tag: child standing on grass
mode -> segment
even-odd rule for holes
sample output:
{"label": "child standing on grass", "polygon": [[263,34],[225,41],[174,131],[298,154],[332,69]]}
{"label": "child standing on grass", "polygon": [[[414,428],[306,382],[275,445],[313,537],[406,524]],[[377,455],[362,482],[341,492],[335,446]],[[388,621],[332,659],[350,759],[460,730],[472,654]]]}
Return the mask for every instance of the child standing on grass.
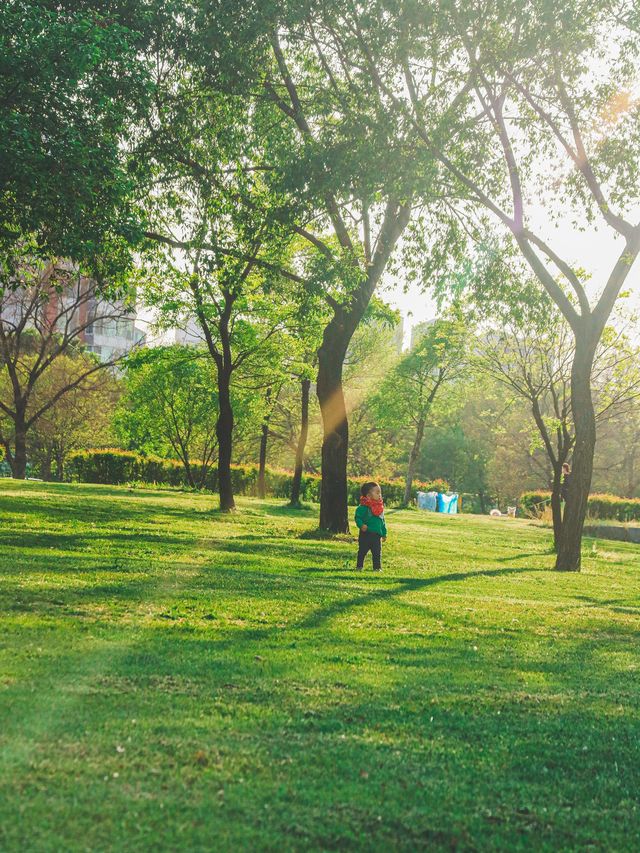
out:
{"label": "child standing on grass", "polygon": [[355,514],[355,522],[359,530],[357,565],[357,570],[364,569],[364,560],[368,552],[372,551],[373,571],[381,571],[381,542],[386,540],[387,531],[384,516],[384,507],[380,485],[372,480],[363,484],[361,490],[360,504],[357,508]]}

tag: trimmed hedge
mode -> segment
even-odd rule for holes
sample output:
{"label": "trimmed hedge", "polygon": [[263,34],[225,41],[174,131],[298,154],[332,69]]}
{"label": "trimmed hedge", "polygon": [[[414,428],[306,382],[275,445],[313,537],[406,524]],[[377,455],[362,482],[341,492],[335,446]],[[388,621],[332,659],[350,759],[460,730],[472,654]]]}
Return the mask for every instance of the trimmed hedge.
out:
{"label": "trimmed hedge", "polygon": [[[155,456],[143,456],[134,452],[114,449],[76,451],[71,454],[67,465],[67,475],[72,481],[113,485],[135,482],[153,483],[187,487],[184,469],[180,461],[163,459]],[[256,496],[257,492],[258,465],[232,465],[232,483],[235,494]],[[278,498],[289,498],[292,478],[292,472],[267,467],[265,475],[267,493]],[[379,480],[386,504],[401,504],[404,493],[404,482],[400,479],[390,480]],[[305,474],[302,479],[301,494],[303,499],[312,502],[320,502],[320,475]],[[348,479],[349,501],[352,506],[359,503],[361,485],[370,478],[361,477]],[[449,491],[449,485],[441,479],[429,483],[415,482],[413,492],[414,499],[417,491]],[[205,478],[204,489],[211,491],[217,491],[217,471],[212,467]]]}
{"label": "trimmed hedge", "polygon": [[[114,485],[135,482],[188,487],[183,464],[177,460],[165,459],[151,455],[145,456],[133,452],[115,449],[77,451],[71,454],[67,467],[67,474],[71,480],[82,482]],[[232,483],[235,494],[255,495],[257,491],[258,466],[253,465],[232,465]],[[290,472],[267,469],[265,475],[267,492],[276,496],[288,497],[291,478]],[[210,468],[205,478],[204,489],[211,491],[217,491],[217,472],[215,468]]]}
{"label": "trimmed hedge", "polygon": [[[623,522],[640,520],[640,499],[622,498],[614,495],[594,494],[588,498],[588,514],[592,517],[600,519],[609,519]],[[524,493],[520,498],[520,506],[525,513],[535,515],[539,506],[548,503],[551,497],[551,492],[536,491]]]}

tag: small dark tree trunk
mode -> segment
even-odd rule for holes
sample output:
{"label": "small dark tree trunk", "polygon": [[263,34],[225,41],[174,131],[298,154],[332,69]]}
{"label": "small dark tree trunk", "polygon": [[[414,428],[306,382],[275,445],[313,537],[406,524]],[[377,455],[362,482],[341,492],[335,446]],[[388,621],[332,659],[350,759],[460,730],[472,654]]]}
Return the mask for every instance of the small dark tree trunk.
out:
{"label": "small dark tree trunk", "polygon": [[188,485],[192,488],[196,488],[196,484],[188,455],[184,454],[182,461],[186,476]]}
{"label": "small dark tree trunk", "polygon": [[562,462],[558,461],[554,466],[551,496],[551,504],[553,524],[554,548],[557,554],[561,536],[562,522],[561,488],[562,482]]}
{"label": "small dark tree trunk", "polygon": [[220,509],[225,512],[235,511],[235,505],[231,474],[232,442],[234,419],[230,393],[230,372],[219,368],[218,376],[219,414],[216,426],[218,445],[218,487],[220,502]]}
{"label": "small dark tree trunk", "polygon": [[420,418],[417,425],[414,441],[409,457],[406,477],[405,482],[405,487],[403,503],[406,507],[411,502],[412,486],[415,474],[415,470],[423,439],[425,426],[425,418]]}
{"label": "small dark tree trunk", "polygon": [[301,502],[300,500],[301,484],[303,468],[304,454],[308,437],[309,421],[309,403],[311,382],[308,378],[301,381],[301,420],[300,433],[296,449],[295,464],[294,473],[292,481],[290,500],[290,505],[294,507],[299,507]]}
{"label": "small dark tree trunk", "polygon": [[57,471],[56,473],[58,482],[63,482],[65,473],[65,458],[66,454],[62,448],[59,448],[56,454],[56,463]]}
{"label": "small dark tree trunk", "polygon": [[24,417],[19,410],[15,422],[14,450],[12,456],[9,460],[12,471],[13,478],[23,480],[26,478],[27,459],[27,432]]}
{"label": "small dark tree trunk", "polygon": [[560,571],[581,571],[581,542],[593,470],[593,462],[596,438],[596,423],[591,391],[591,374],[595,350],[599,336],[590,335],[586,329],[580,334],[576,334],[576,346],[571,378],[571,394],[572,410],[575,428],[575,440],[572,471],[567,497],[557,553],[556,569]]}
{"label": "small dark tree trunk", "polygon": [[259,455],[259,466],[257,482],[257,489],[258,497],[262,499],[266,498],[266,463],[269,432],[270,410],[272,389],[268,387],[265,398],[267,410],[262,422]]}
{"label": "small dark tree trunk", "polygon": [[51,448],[47,447],[43,452],[41,465],[40,468],[40,475],[43,480],[48,481],[52,481],[52,470],[53,454]]}
{"label": "small dark tree trunk", "polygon": [[351,325],[347,326],[343,312],[338,312],[324,330],[323,341],[318,353],[317,394],[320,406],[323,424],[321,501],[320,510],[320,528],[335,533],[349,533],[348,512],[347,462],[348,450],[348,421],[342,383],[342,370],[347,348],[353,332]]}
{"label": "small dark tree trunk", "polygon": [[630,498],[634,498],[636,486],[635,465],[635,448],[633,448],[625,455],[625,466],[627,483],[626,492],[626,496]]}

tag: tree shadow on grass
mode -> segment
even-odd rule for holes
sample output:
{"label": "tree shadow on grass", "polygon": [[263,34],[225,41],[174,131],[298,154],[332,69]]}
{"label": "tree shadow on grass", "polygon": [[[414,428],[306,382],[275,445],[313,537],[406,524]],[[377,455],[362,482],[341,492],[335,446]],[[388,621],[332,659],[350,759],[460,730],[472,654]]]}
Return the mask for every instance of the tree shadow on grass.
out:
{"label": "tree shadow on grass", "polygon": [[[232,554],[244,554],[249,560],[259,560],[267,556],[282,558],[286,557],[292,561],[298,558],[301,562],[309,559],[309,548],[288,542],[275,542],[271,544],[265,543],[265,537],[258,537],[262,544],[256,548],[256,542],[245,541],[243,537],[235,537],[229,540],[216,540],[216,545],[220,546],[220,551]],[[314,554],[320,559],[336,559],[336,552],[330,548],[321,548],[315,547]],[[296,565],[291,565],[292,571],[297,571]]]}
{"label": "tree shadow on grass", "polygon": [[304,504],[293,508],[289,503],[280,505],[264,504],[261,508],[261,514],[280,518],[285,517],[293,519],[298,519],[311,517],[319,510],[312,505]]}
{"label": "tree shadow on grass", "polygon": [[540,558],[553,556],[555,553],[553,547],[545,550],[511,555],[510,556],[498,557],[493,558],[495,562],[500,563],[510,562],[514,560],[519,560],[531,558]]}
{"label": "tree shadow on grass", "polygon": [[[213,517],[215,511],[208,507],[196,507],[182,508],[163,501],[152,503],[142,500],[138,503],[125,491],[121,489],[113,494],[119,499],[106,505],[103,493],[90,492],[87,496],[90,500],[82,501],[63,500],[56,503],[47,501],[43,502],[42,493],[24,493],[18,492],[0,497],[0,509],[10,514],[18,511],[22,514],[33,515],[34,519],[68,523],[75,520],[81,523],[100,523],[111,524],[124,520],[131,522],[140,519],[147,524],[150,517],[160,516],[164,519],[169,516],[172,520],[190,520],[194,518]],[[65,498],[78,497],[74,494],[64,494]]]}
{"label": "tree shadow on grass", "polygon": [[318,528],[314,528],[303,531],[297,535],[297,538],[304,540],[323,541],[347,542],[351,543],[355,541],[356,537],[350,533],[334,533]]}
{"label": "tree shadow on grass", "polygon": [[636,604],[630,603],[624,599],[600,599],[583,595],[578,595],[574,597],[578,601],[583,602],[582,606],[591,609],[606,609],[618,613],[629,615],[640,615],[640,601]]}
{"label": "tree shadow on grass", "polygon": [[[551,681],[533,694],[507,673],[494,670],[494,657],[488,648],[483,662],[490,674],[478,677],[478,656],[466,656],[464,640],[434,650],[434,655],[411,658],[400,674],[390,663],[386,677],[371,690],[325,656],[322,671],[307,673],[293,660],[281,660],[275,675],[243,645],[244,631],[218,659],[210,653],[216,648],[172,629],[170,636],[151,631],[140,642],[114,650],[96,649],[61,661],[59,681],[34,694],[24,691],[9,730],[28,745],[6,762],[8,770],[26,774],[36,743],[55,761],[57,746],[68,738],[72,721],[80,731],[103,727],[109,736],[131,716],[154,727],[139,726],[135,748],[146,749],[131,777],[166,800],[179,787],[179,821],[191,820],[194,800],[203,796],[207,814],[219,814],[211,793],[195,774],[185,786],[184,771],[196,750],[205,750],[229,775],[235,758],[243,762],[241,791],[229,781],[226,795],[234,804],[233,819],[264,830],[265,820],[284,846],[291,844],[293,824],[305,849],[354,849],[358,838],[367,849],[437,850],[589,847],[589,838],[615,840],[615,849],[634,848],[638,825],[628,804],[629,790],[637,790],[638,772],[634,751],[635,719],[601,715],[580,691],[580,701],[557,703]],[[570,660],[571,676],[555,672],[569,700],[587,672],[600,679],[600,668],[577,645]],[[57,808],[64,794],[33,789],[33,798],[48,798]],[[170,829],[177,821],[174,813],[152,815]],[[147,768],[159,761],[164,770],[155,783]],[[79,802],[72,805],[83,814],[90,805],[78,792]],[[95,770],[73,769],[83,784]],[[95,748],[113,752],[113,740],[108,737]],[[334,646],[350,655],[352,647],[347,639]],[[309,650],[317,650],[317,636],[306,639]],[[18,803],[21,789],[10,792],[12,806]],[[203,710],[198,727],[193,724],[195,709]],[[104,804],[109,814],[114,807],[113,794]],[[296,791],[295,799],[281,792],[290,787]],[[45,661],[42,674],[50,675],[50,661]],[[499,688],[487,689],[492,680],[499,679]],[[204,777],[210,789],[213,770]],[[593,778],[601,788],[594,796]],[[54,811],[53,826],[62,820]],[[613,825],[619,815],[623,828]]]}
{"label": "tree shadow on grass", "polygon": [[86,551],[98,541],[121,543],[127,547],[127,553],[131,553],[128,546],[137,543],[149,543],[156,546],[160,544],[188,546],[192,544],[192,538],[186,535],[180,536],[172,535],[160,530],[156,533],[130,532],[132,533],[116,532],[106,530],[95,530],[91,533],[69,534],[25,531],[23,535],[4,535],[0,532],[0,545],[22,549],[46,549],[69,552]]}
{"label": "tree shadow on grass", "polygon": [[339,616],[353,608],[388,600],[407,592],[421,591],[437,584],[452,582],[459,582],[479,577],[493,577],[544,571],[537,568],[514,567],[509,569],[482,570],[460,573],[451,573],[424,578],[411,578],[393,577],[389,579],[391,584],[390,588],[380,589],[350,598],[341,600],[316,610],[299,623],[295,627],[317,627],[335,616]]}

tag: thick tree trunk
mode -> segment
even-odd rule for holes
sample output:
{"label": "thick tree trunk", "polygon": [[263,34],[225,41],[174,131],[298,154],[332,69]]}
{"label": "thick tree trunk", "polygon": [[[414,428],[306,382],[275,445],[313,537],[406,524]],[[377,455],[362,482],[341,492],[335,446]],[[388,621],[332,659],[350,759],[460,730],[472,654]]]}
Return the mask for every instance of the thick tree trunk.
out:
{"label": "thick tree trunk", "polygon": [[594,356],[598,338],[589,334],[585,329],[583,333],[576,335],[576,346],[571,378],[571,398],[575,432],[575,440],[572,471],[557,552],[556,569],[560,571],[581,571],[581,542],[593,471],[593,462],[596,438],[596,423],[591,391],[591,375]]}
{"label": "thick tree trunk", "polygon": [[335,533],[349,533],[348,512],[347,463],[348,451],[348,421],[342,383],[342,373],[344,357],[355,326],[345,324],[344,314],[340,311],[324,329],[323,341],[318,353],[317,394],[320,406],[323,424],[321,501],[320,510],[320,528]]}
{"label": "thick tree trunk", "polygon": [[415,474],[415,470],[421,447],[424,434],[425,424],[425,419],[421,417],[418,422],[414,442],[409,457],[406,477],[405,482],[405,487],[403,503],[406,507],[411,502],[412,486]]}
{"label": "thick tree trunk", "polygon": [[300,433],[296,449],[295,464],[294,473],[292,481],[290,500],[290,505],[294,507],[299,507],[301,502],[300,500],[301,484],[303,468],[304,454],[308,437],[309,421],[309,402],[311,381],[308,379],[303,379],[301,383],[301,418]]}
{"label": "thick tree trunk", "polygon": [[218,377],[219,413],[216,425],[216,431],[218,442],[218,487],[220,503],[220,509],[225,512],[235,511],[235,505],[231,475],[232,445],[234,418],[230,395],[230,376],[225,370],[219,370]]}

